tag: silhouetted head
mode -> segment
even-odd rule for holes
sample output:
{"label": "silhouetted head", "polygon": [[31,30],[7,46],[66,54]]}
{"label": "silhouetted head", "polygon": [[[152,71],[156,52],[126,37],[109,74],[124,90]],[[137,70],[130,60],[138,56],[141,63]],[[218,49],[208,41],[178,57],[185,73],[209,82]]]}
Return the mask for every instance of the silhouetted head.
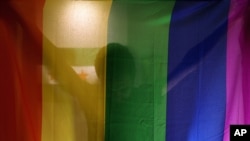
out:
{"label": "silhouetted head", "polygon": [[95,70],[96,68],[97,75],[102,82],[104,80],[109,81],[117,81],[117,83],[133,83],[133,82],[135,75],[135,65],[134,58],[131,53],[127,47],[117,43],[111,43],[107,45],[107,48],[103,47],[98,53],[96,57],[95,66]]}

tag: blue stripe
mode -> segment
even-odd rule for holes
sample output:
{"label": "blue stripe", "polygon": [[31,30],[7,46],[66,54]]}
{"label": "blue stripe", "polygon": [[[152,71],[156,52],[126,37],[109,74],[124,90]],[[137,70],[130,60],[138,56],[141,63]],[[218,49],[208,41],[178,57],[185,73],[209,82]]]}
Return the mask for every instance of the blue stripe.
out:
{"label": "blue stripe", "polygon": [[177,1],[173,12],[170,29],[168,68],[167,123],[167,131],[166,140],[171,141],[221,141],[223,138],[224,124],[226,105],[226,46],[227,24],[227,19],[229,7],[229,0],[225,0],[223,1],[211,2],[205,1],[201,2],[193,1],[191,2]]}

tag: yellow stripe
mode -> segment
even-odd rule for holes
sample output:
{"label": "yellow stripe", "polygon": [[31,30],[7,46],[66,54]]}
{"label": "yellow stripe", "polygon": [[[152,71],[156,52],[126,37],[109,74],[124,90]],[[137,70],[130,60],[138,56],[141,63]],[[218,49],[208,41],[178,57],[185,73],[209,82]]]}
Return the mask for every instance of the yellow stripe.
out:
{"label": "yellow stripe", "polygon": [[[79,48],[100,48],[106,46],[107,42],[107,36],[108,18],[112,1],[102,0],[104,1],[88,1],[56,0],[47,0],[44,8],[43,31],[44,35],[43,48],[43,106],[42,129],[42,141],[104,141],[104,131],[105,87],[106,87],[105,80],[99,81],[94,84],[91,84],[81,79],[81,77],[71,68],[76,64],[71,64],[72,60],[68,61],[64,54],[60,51],[60,48],[67,48],[75,50]],[[82,59],[84,60],[96,58],[92,56],[90,57],[76,51],[73,55],[77,60]],[[98,73],[104,76],[105,72],[102,68]],[[86,62],[95,62],[93,59]],[[105,64],[105,60],[101,60],[104,64]],[[95,64],[87,64],[93,66]]]}

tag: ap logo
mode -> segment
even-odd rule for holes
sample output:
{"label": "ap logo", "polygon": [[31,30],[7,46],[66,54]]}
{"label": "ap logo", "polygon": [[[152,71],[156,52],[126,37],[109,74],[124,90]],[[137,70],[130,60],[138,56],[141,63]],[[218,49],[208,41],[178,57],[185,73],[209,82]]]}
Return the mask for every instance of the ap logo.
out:
{"label": "ap logo", "polygon": [[230,141],[250,141],[250,125],[230,125]]}

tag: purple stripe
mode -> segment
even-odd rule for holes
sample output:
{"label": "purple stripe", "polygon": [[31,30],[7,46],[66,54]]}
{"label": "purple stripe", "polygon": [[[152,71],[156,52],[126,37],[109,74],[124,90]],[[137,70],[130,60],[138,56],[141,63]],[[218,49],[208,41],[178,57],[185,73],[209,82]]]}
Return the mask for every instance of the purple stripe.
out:
{"label": "purple stripe", "polygon": [[250,102],[249,104],[250,97],[249,93],[250,91],[249,87],[250,75],[249,76],[250,68],[250,55],[249,57],[250,50],[247,49],[246,34],[242,31],[246,31],[244,24],[246,22],[244,14],[247,13],[246,11],[248,0],[231,0],[231,5],[229,15],[228,25],[227,56],[227,73],[226,77],[227,81],[226,87],[227,93],[227,103],[226,116],[224,136],[224,141],[229,141],[229,130],[230,124],[248,124],[250,121],[250,115],[248,111],[250,110]]}
{"label": "purple stripe", "polygon": [[250,124],[250,26],[249,28],[250,22],[250,14],[249,16],[250,10],[250,1],[248,0],[246,4],[245,3],[246,8],[244,11],[244,15],[243,26],[241,35],[240,42],[242,53],[242,75],[243,76],[242,83],[243,92],[244,114],[244,118],[245,124]]}

